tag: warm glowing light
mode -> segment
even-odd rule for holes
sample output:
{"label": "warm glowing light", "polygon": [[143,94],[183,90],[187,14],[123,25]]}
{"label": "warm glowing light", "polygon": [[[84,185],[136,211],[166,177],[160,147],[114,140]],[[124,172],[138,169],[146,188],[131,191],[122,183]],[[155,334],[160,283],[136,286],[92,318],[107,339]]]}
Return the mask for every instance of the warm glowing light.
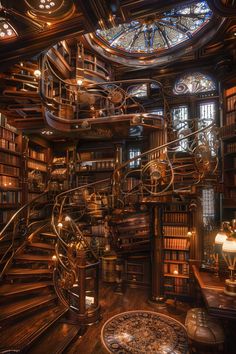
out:
{"label": "warm glowing light", "polygon": [[227,237],[226,233],[222,230],[220,230],[216,235],[215,240],[215,244],[217,244],[221,245],[225,242],[223,241],[226,241]]}
{"label": "warm glowing light", "polygon": [[83,84],[83,79],[77,79],[77,85],[80,86]]}
{"label": "warm glowing light", "polygon": [[41,71],[38,69],[37,68],[34,72],[34,76],[37,78],[39,78],[41,75]]}
{"label": "warm glowing light", "polygon": [[57,260],[57,256],[55,255],[53,255],[52,258],[53,261],[56,261]]}
{"label": "warm glowing light", "polygon": [[62,223],[58,223],[57,227],[58,225],[58,228],[62,228],[63,226],[63,224]]}
{"label": "warm glowing light", "polygon": [[222,246],[222,250],[223,252],[232,253],[236,253],[236,240],[232,238],[230,238],[225,240]]}
{"label": "warm glowing light", "polygon": [[65,219],[65,221],[71,221],[71,220],[70,216],[66,216]]}

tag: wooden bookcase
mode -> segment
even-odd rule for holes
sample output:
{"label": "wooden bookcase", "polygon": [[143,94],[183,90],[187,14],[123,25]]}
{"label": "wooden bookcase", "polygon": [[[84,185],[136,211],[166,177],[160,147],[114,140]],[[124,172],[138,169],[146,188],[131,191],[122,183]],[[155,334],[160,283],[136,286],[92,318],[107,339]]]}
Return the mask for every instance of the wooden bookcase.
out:
{"label": "wooden bookcase", "polygon": [[43,140],[39,139],[35,139],[32,137],[27,141],[26,156],[27,177],[28,185],[28,201],[32,200],[32,199],[45,190],[47,185],[49,176],[48,175],[48,171],[49,149],[47,143]]}
{"label": "wooden bookcase", "polygon": [[21,148],[21,136],[16,129],[7,124],[6,118],[0,114],[0,226],[6,223],[21,203],[22,194],[21,175],[21,156],[20,152]]}
{"label": "wooden bookcase", "polygon": [[223,220],[226,220],[236,218],[236,85],[232,86],[232,87],[225,89],[224,94],[225,101],[225,105],[223,121],[223,126],[221,127],[222,149],[222,159],[224,194],[222,208],[223,206]]}
{"label": "wooden bookcase", "polygon": [[190,239],[188,235],[189,227],[189,215],[188,206],[184,204],[179,204],[172,203],[163,205],[162,214],[162,223],[163,245],[163,275],[164,295],[168,297],[186,297],[190,295],[189,282],[189,268],[190,246]]}
{"label": "wooden bookcase", "polygon": [[66,151],[65,153],[58,153],[54,154],[52,161],[51,168],[51,189],[54,191],[61,191],[67,189],[68,183],[68,159]]}

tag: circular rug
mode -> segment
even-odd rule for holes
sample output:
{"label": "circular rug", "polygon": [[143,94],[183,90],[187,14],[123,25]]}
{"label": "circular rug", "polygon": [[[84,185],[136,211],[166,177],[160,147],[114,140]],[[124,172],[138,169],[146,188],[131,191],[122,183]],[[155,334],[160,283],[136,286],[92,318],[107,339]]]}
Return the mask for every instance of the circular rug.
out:
{"label": "circular rug", "polygon": [[127,311],[129,312],[124,312],[110,318],[103,326],[101,333],[102,343],[110,353],[125,354],[125,353],[140,354],[149,354],[153,353],[160,354],[185,354],[188,350],[188,340],[185,328],[180,322],[168,316],[158,313],[150,311]]}

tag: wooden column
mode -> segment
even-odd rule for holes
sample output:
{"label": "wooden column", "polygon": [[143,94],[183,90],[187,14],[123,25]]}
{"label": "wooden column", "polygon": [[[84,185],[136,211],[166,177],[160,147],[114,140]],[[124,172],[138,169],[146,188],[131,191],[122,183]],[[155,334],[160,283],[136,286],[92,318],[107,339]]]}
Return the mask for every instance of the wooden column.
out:
{"label": "wooden column", "polygon": [[153,223],[152,221],[153,228],[151,238],[151,277],[152,275],[151,284],[151,293],[150,302],[158,307],[165,307],[165,303],[163,293],[163,238],[161,224],[161,208],[158,204],[152,207],[152,217]]}

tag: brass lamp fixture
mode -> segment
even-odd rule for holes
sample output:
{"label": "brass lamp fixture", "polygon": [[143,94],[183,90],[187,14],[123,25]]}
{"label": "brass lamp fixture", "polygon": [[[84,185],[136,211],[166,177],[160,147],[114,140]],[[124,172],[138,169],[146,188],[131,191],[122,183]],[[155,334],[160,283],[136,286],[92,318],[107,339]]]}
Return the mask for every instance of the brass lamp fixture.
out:
{"label": "brass lamp fixture", "polygon": [[230,231],[229,235],[222,245],[222,254],[230,272],[230,278],[225,280],[225,288],[224,290],[225,294],[232,296],[236,296],[236,281],[235,277],[236,263],[236,230],[232,229],[230,229]]}
{"label": "brass lamp fixture", "polygon": [[226,227],[228,226],[228,222],[222,222],[221,227],[221,228],[217,233],[215,237],[214,252],[214,256],[216,272],[216,276],[219,276],[219,259],[220,255],[222,252],[222,246],[224,242],[227,238]]}

